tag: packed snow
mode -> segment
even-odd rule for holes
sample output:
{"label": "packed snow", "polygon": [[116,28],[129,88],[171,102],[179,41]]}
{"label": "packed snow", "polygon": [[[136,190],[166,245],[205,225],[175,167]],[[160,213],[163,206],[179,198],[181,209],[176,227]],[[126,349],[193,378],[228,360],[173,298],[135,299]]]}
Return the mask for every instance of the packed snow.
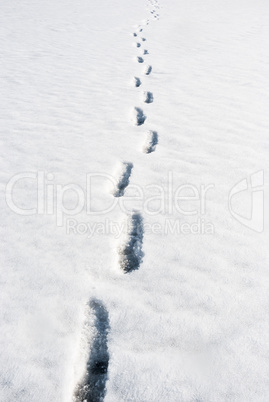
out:
{"label": "packed snow", "polygon": [[1,196],[0,365],[0,402],[83,402],[112,402],[269,401],[269,326],[268,217],[267,210],[269,166],[268,162],[269,140],[269,4],[264,0],[116,0],[112,2],[101,0],[45,0],[2,0],[0,20],[1,71],[1,167],[0,172]]}

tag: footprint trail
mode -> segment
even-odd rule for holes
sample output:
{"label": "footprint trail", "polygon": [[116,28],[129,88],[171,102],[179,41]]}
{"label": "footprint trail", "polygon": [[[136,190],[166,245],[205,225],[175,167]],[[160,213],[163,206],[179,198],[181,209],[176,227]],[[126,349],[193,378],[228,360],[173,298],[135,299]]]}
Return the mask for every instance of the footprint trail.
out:
{"label": "footprint trail", "polygon": [[[85,375],[76,388],[73,397],[73,402],[103,402],[106,395],[106,384],[108,377],[109,360],[108,341],[108,334],[110,329],[108,313],[103,303],[97,299],[92,299],[89,304],[89,321],[85,325],[91,329],[92,338],[90,344],[88,341],[89,349],[89,357],[87,363]],[[122,242],[117,249],[118,253],[119,266],[123,273],[129,273],[139,269],[143,260],[144,254],[142,249],[143,245],[144,229],[143,218],[140,212],[136,211],[131,214],[127,220],[127,228],[126,235]],[[133,163],[129,162],[122,162],[120,166],[115,184],[112,193],[114,197],[124,197],[125,191],[129,184],[133,168]],[[149,130],[143,148],[143,153],[148,154],[154,152],[158,143],[158,132]],[[131,33],[135,39],[135,46],[145,55],[149,54],[148,50],[143,48],[143,44],[146,40],[146,36],[140,37],[143,30],[140,24],[138,31]],[[140,107],[134,107],[133,112],[133,121],[136,126],[140,126],[144,124],[147,118],[143,111]],[[151,16],[155,19],[159,19],[159,5],[158,0],[148,0]],[[142,92],[143,98],[143,102],[149,104],[154,101],[152,92],[146,90]],[[142,83],[141,79],[135,76],[133,79],[133,86],[137,88],[141,87]],[[152,65],[147,65],[142,72],[147,76],[151,74],[152,70]],[[139,64],[144,63],[144,58],[138,55],[136,59]],[[144,25],[149,26],[150,22],[149,17]],[[147,83],[148,78],[144,77]]]}

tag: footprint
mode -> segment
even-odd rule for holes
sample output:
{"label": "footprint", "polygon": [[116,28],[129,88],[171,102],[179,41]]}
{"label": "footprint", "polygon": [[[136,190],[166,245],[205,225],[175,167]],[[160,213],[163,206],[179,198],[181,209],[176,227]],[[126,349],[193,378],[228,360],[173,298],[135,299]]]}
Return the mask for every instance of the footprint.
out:
{"label": "footprint", "polygon": [[137,107],[135,107],[134,110],[134,118],[135,124],[139,126],[143,124],[144,124],[145,120],[146,120],[146,116],[144,114],[142,109]]}
{"label": "footprint", "polygon": [[148,50],[145,49],[143,54],[145,55],[149,54]]}
{"label": "footprint", "polygon": [[141,83],[141,81],[138,77],[134,77],[133,82],[134,82],[134,86],[136,87],[140,87]]}
{"label": "footprint", "polygon": [[147,103],[153,103],[153,94],[150,92],[144,92],[144,102]]}
{"label": "footprint", "polygon": [[141,38],[142,41],[146,41],[146,38]]}
{"label": "footprint", "polygon": [[[98,300],[90,300],[89,307],[94,318],[93,341],[90,349],[89,358],[87,365],[86,373],[83,380],[78,386],[75,392],[74,399],[77,402],[91,401],[100,402],[104,400],[106,389],[107,374],[109,362],[109,355],[108,351],[107,340],[109,329],[109,320],[108,313],[104,305]],[[88,322],[87,325],[91,325]]]}
{"label": "footprint", "polygon": [[132,34],[134,35],[132,36],[137,37],[137,34],[135,33]]}
{"label": "footprint", "polygon": [[149,131],[148,135],[147,136],[146,142],[144,146],[143,151],[148,154],[154,152],[158,143],[158,135],[156,131]]}
{"label": "footprint", "polygon": [[143,63],[144,61],[144,59],[142,57],[138,56],[137,59],[138,63]]}
{"label": "footprint", "polygon": [[136,45],[138,48],[142,46],[140,45],[142,44],[138,43]]}
{"label": "footprint", "polygon": [[127,233],[126,238],[122,245],[118,248],[119,258],[119,264],[121,269],[126,273],[133,271],[138,269],[142,261],[143,257],[142,247],[143,241],[143,219],[141,215],[137,212],[128,217],[127,224]]}
{"label": "footprint", "polygon": [[133,167],[133,164],[128,162],[123,162],[120,167],[118,174],[117,182],[113,192],[114,197],[120,197],[124,195],[124,192],[126,188],[129,184],[129,181]]}
{"label": "footprint", "polygon": [[152,71],[152,66],[148,65],[145,70],[145,72],[144,70],[145,75],[149,75]]}

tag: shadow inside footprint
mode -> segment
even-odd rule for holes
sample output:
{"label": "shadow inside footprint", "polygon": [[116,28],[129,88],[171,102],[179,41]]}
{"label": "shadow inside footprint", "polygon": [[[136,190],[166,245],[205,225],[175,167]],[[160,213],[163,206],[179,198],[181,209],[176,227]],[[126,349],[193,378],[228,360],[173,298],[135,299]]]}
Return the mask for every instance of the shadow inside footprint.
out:
{"label": "shadow inside footprint", "polygon": [[107,342],[107,338],[109,330],[109,319],[107,310],[100,300],[90,300],[89,306],[94,316],[94,322],[95,332],[93,342],[91,347],[89,359],[87,365],[87,370],[84,379],[75,392],[75,402],[103,402],[106,391],[107,374],[109,362],[109,356]]}
{"label": "shadow inside footprint", "polygon": [[144,114],[142,109],[137,107],[136,106],[134,110],[135,124],[139,126],[143,124],[144,124],[145,120],[146,120],[146,116]]}
{"label": "shadow inside footprint", "polygon": [[131,215],[127,223],[127,236],[126,240],[123,245],[119,247],[119,260],[120,266],[124,273],[128,273],[134,270],[138,269],[142,261],[144,255],[142,251],[143,237],[144,230],[143,225],[143,219],[141,215],[136,212]]}
{"label": "shadow inside footprint", "polygon": [[150,92],[144,92],[144,102],[147,103],[153,103],[153,94]]}
{"label": "shadow inside footprint", "polygon": [[141,81],[140,78],[136,77],[134,77],[134,85],[135,87],[139,87],[141,85]]}
{"label": "shadow inside footprint", "polygon": [[133,164],[129,162],[122,162],[120,169],[120,172],[119,172],[117,181],[116,186],[113,193],[114,197],[122,197],[126,188],[129,184],[129,182],[133,167]]}
{"label": "shadow inside footprint", "polygon": [[152,65],[151,67],[150,65],[146,67],[145,71],[145,75],[150,75],[152,71]]}
{"label": "shadow inside footprint", "polygon": [[154,152],[158,143],[158,133],[155,131],[150,131],[148,134],[144,147],[143,151],[148,154]]}

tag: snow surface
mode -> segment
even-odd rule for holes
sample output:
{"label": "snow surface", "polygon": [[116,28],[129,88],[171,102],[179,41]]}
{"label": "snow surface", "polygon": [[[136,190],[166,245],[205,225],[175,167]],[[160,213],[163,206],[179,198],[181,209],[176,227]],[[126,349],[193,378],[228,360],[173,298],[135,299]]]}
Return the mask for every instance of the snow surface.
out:
{"label": "snow surface", "polygon": [[[268,219],[266,212],[268,191],[269,67],[269,4],[264,0],[145,0],[125,1],[83,0],[69,1],[2,0],[0,21],[1,73],[0,81],[1,93],[1,272],[0,286],[1,314],[0,400],[6,402],[71,402],[77,385],[83,377],[96,330],[89,306],[90,300],[100,300],[109,317],[107,344],[109,360],[105,402],[222,401],[269,401],[269,328]],[[119,168],[127,163],[133,166],[126,188],[117,200],[141,212],[144,228],[140,267],[125,275],[119,267],[119,253],[127,233],[102,232],[102,224],[126,222],[128,215],[119,204],[105,215],[96,212],[108,208],[115,200],[109,179],[96,180],[91,193],[93,214],[87,214],[85,209],[73,216],[56,217],[55,211],[25,216],[14,213],[5,202],[5,187],[14,174],[44,172],[47,186],[74,184],[85,190],[87,172],[110,175],[120,182]],[[258,171],[265,171],[265,228],[260,234],[231,217],[228,207],[229,192],[235,184]],[[172,176],[174,189],[187,183],[197,187],[213,185],[207,193],[205,211],[202,216],[197,200],[186,201],[183,210],[199,209],[197,215],[184,216],[168,206],[168,178]],[[16,184],[13,196],[20,208],[35,208],[37,196],[35,179],[23,179]],[[178,221],[189,224],[201,219],[213,226],[213,233],[192,234],[164,232],[165,223]],[[165,187],[165,210],[158,211],[160,201],[155,199],[145,205],[133,198],[142,188],[147,199],[156,196],[157,188],[152,185]],[[235,206],[243,216],[251,206],[251,192],[236,199]],[[158,141],[153,152],[144,153],[151,130],[157,133]],[[65,194],[65,207],[73,209],[77,198],[70,191]],[[146,120],[137,126],[135,107],[142,110]],[[92,232],[78,232],[78,223],[90,223]],[[153,102],[145,103],[145,91],[153,94]],[[73,219],[73,229],[68,230],[68,218]]]}

